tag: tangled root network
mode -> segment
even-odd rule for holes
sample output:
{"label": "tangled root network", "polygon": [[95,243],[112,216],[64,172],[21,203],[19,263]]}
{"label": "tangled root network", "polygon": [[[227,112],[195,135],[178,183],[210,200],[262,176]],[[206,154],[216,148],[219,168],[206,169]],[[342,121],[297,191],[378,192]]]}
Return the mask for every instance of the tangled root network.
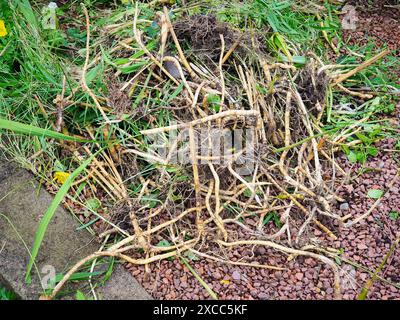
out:
{"label": "tangled root network", "polygon": [[[130,263],[145,265],[189,252],[200,257],[231,264],[250,265],[259,268],[282,269],[286,266],[274,266],[229,260],[224,253],[232,247],[245,246],[252,248],[262,246],[273,248],[292,259],[297,256],[309,256],[330,266],[334,274],[336,295],[340,296],[338,267],[319,246],[311,241],[310,228],[318,228],[335,240],[334,226],[343,225],[349,217],[336,215],[331,208],[333,203],[344,200],[335,194],[335,188],[345,174],[333,157],[335,149],[349,132],[342,131],[330,140],[324,136],[321,128],[325,119],[327,88],[332,79],[338,77],[312,53],[306,53],[307,63],[301,68],[296,68],[289,55],[287,62],[278,61],[259,47],[259,41],[220,24],[212,17],[196,16],[172,25],[166,11],[160,18],[162,34],[158,52],[152,52],[145,46],[142,32],[138,28],[138,8],[133,23],[134,39],[144,53],[149,64],[134,81],[145,81],[146,87],[156,87],[165,79],[177,89],[163,108],[171,111],[169,122],[155,120],[151,110],[139,105],[134,117],[141,117],[148,122],[148,128],[140,131],[141,137],[115,151],[116,166],[109,161],[93,174],[105,174],[112,187],[104,183],[108,193],[118,200],[111,213],[111,223],[105,226],[102,237],[120,234],[123,238],[104,251],[95,253],[81,261],[69,271],[53,292],[53,296],[71,275],[81,266],[92,259],[103,256],[118,257]],[[140,177],[143,186],[137,198],[128,197],[126,176],[120,177],[123,171],[129,177],[139,171],[139,167],[150,164],[156,168],[151,175]],[[161,190],[152,206],[142,200],[150,198],[154,189]],[[113,104],[118,105],[119,96],[114,96]],[[176,48],[176,55],[170,54],[172,46]],[[125,111],[130,103],[123,102]]]}

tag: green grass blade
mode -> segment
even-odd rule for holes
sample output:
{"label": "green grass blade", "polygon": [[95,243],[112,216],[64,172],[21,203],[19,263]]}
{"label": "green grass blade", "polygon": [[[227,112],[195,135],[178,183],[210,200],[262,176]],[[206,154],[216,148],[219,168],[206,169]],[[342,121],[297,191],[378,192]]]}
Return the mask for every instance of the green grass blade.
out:
{"label": "green grass blade", "polygon": [[52,202],[50,206],[47,210],[40,222],[39,226],[36,232],[30,259],[28,264],[26,273],[25,280],[28,284],[30,281],[30,276],[31,270],[36,258],[38,253],[47,228],[57,209],[62,200],[67,193],[76,177],[87,167],[97,153],[96,153],[83,162],[67,179],[63,184],[57,193]]}
{"label": "green grass blade", "polygon": [[400,241],[400,237],[397,237],[397,238],[392,244],[390,248],[388,253],[387,253],[378,267],[375,271],[370,279],[368,279],[358,295],[357,300],[366,300],[369,291],[373,285],[376,280],[379,273],[383,268],[388,260],[395,250]]}
{"label": "green grass blade", "polygon": [[[68,280],[71,281],[81,281],[89,279],[90,277],[97,276],[104,274],[104,271],[95,271],[93,272],[77,272],[70,276]],[[54,280],[55,283],[58,283],[63,279],[64,275],[63,273],[58,273],[60,274],[57,274]]]}
{"label": "green grass blade", "polygon": [[30,27],[35,29],[36,32],[39,28],[39,24],[37,20],[34,12],[29,1],[27,0],[20,0],[16,2],[19,10],[28,23]]}
{"label": "green grass blade", "polygon": [[5,288],[0,286],[0,301],[3,300],[16,300],[17,298],[16,294],[14,292],[10,291]]}
{"label": "green grass blade", "polygon": [[52,130],[40,128],[38,127],[10,120],[0,119],[0,130],[3,129],[12,131],[17,133],[24,134],[39,136],[45,136],[51,138],[63,140],[67,140],[81,142],[92,142],[91,140],[87,140],[78,138],[60,133]]}
{"label": "green grass blade", "polygon": [[199,275],[190,265],[187,260],[183,257],[180,257],[181,260],[184,264],[199,282],[205,289],[211,297],[212,299],[217,300],[218,300],[218,296],[216,294],[209,286]]}

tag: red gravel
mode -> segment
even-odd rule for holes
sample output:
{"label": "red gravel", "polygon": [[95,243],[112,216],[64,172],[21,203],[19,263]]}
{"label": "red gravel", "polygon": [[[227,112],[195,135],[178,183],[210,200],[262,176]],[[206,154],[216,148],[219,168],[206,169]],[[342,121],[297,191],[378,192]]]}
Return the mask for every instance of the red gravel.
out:
{"label": "red gravel", "polygon": [[391,49],[395,50],[400,56],[400,9],[384,7],[384,0],[376,0],[372,6],[368,9],[366,4],[358,5],[359,1],[349,1],[349,3],[355,5],[358,20],[356,23],[356,30],[343,30],[345,40],[347,40],[352,44],[356,43],[360,45],[364,45],[368,43],[368,38],[374,39],[377,46],[379,47],[385,44]]}
{"label": "red gravel", "polygon": [[[373,271],[380,263],[395,239],[400,233],[400,219],[394,220],[389,217],[389,212],[400,212],[400,178],[398,177],[394,185],[384,197],[380,204],[367,219],[349,229],[341,229],[338,240],[333,243],[334,248],[346,248],[343,257],[363,265]],[[345,214],[349,213],[356,217],[366,212],[376,200],[367,198],[367,193],[369,189],[387,190],[389,184],[395,176],[399,168],[398,163],[399,159],[394,157],[393,153],[380,151],[376,158],[368,160],[364,167],[381,169],[381,171],[372,171],[362,174],[350,184],[343,186],[339,194],[348,200],[349,209]],[[400,283],[400,248],[396,249],[380,275],[395,283]],[[400,290],[386,285],[379,281],[374,284],[369,296],[370,299],[400,299]],[[396,140],[392,139],[387,139],[379,144],[380,149],[395,149]],[[368,273],[356,271],[357,286],[363,284],[368,277]],[[356,290],[346,289],[343,299],[354,299],[359,292],[359,288]],[[351,172],[357,172],[362,166],[357,164],[351,168]],[[349,169],[350,164],[341,157],[340,161],[345,162],[344,168]]]}
{"label": "red gravel", "polygon": [[[356,44],[363,46],[367,44],[372,39],[376,45],[377,50],[378,49],[385,45],[396,54],[395,55],[400,57],[400,9],[384,7],[385,0],[375,0],[372,6],[367,8],[365,1],[353,0],[348,3],[356,7],[356,16],[357,18],[355,30],[343,30],[343,40],[351,45]],[[394,73],[399,79],[396,83],[400,83],[400,70],[393,69]]]}

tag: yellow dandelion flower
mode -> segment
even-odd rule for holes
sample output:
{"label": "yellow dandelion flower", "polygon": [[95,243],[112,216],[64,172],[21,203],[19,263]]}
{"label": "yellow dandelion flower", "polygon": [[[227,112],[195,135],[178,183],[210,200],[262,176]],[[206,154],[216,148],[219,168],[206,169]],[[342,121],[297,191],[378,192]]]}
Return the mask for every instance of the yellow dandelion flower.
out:
{"label": "yellow dandelion flower", "polygon": [[0,37],[4,37],[8,34],[7,29],[6,29],[4,20],[1,20],[0,18]]}
{"label": "yellow dandelion flower", "polygon": [[65,182],[68,178],[70,175],[70,173],[66,172],[62,172],[58,171],[54,173],[54,180],[58,181],[56,182],[60,184],[66,183]]}

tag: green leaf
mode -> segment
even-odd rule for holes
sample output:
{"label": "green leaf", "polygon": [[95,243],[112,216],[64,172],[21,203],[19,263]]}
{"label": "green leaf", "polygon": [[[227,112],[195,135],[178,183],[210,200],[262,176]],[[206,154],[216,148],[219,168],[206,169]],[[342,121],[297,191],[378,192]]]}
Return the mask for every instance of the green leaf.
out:
{"label": "green leaf", "polygon": [[[86,280],[90,277],[102,275],[105,272],[99,271],[96,271],[92,272],[77,272],[71,275],[71,277],[67,280],[72,281],[77,281]],[[54,279],[55,284],[56,283],[58,283],[64,278],[64,274],[62,273],[58,273]]]}
{"label": "green leaf", "polygon": [[24,134],[32,135],[41,137],[44,136],[51,138],[63,140],[75,141],[80,142],[91,142],[93,141],[78,138],[67,135],[54,131],[48,129],[44,129],[34,126],[21,123],[14,121],[2,119],[0,117],[0,129],[10,130],[17,133]]}
{"label": "green leaf", "polygon": [[114,269],[115,259],[114,257],[111,257],[111,260],[108,267],[103,279],[102,278],[102,283],[105,283],[111,276]]}
{"label": "green leaf", "polygon": [[86,206],[89,210],[96,211],[99,207],[100,209],[101,204],[100,200],[96,198],[91,198],[86,201]]}
{"label": "green leaf", "polygon": [[364,143],[366,144],[370,144],[374,141],[372,140],[366,136],[360,133],[355,133],[356,137]]}
{"label": "green leaf", "polygon": [[282,226],[279,216],[275,213],[273,216],[274,223],[277,228],[281,228]]}
{"label": "green leaf", "polygon": [[12,292],[3,287],[0,287],[0,301],[3,300],[16,300],[17,298],[17,296]]}
{"label": "green leaf", "polygon": [[156,22],[153,22],[149,27],[145,28],[145,33],[151,38],[156,38],[158,33],[159,33],[160,29],[160,28]]}
{"label": "green leaf", "polygon": [[243,193],[244,196],[248,198],[250,198],[252,196],[253,192],[249,189],[245,189],[245,191]]}
{"label": "green leaf", "polygon": [[281,50],[284,55],[289,59],[292,60],[292,56],[291,55],[287,44],[283,36],[280,34],[276,32],[272,35],[271,40],[271,41],[273,45],[276,49]]}
{"label": "green leaf", "polygon": [[38,22],[29,1],[27,0],[21,0],[17,2],[19,7],[19,9],[23,15],[25,19],[30,26],[30,27],[35,29],[35,31],[37,31],[39,26]]}
{"label": "green leaf", "polygon": [[82,292],[78,290],[76,293],[76,300],[87,300],[85,296]]}
{"label": "green leaf", "polygon": [[119,69],[123,74],[127,74],[138,71],[138,70],[144,66],[149,62],[146,61],[140,61],[142,62],[134,63],[128,66],[120,67]]}
{"label": "green leaf", "polygon": [[65,172],[67,171],[67,167],[61,163],[57,158],[54,162],[53,171]]}
{"label": "green leaf", "polygon": [[172,94],[168,95],[167,99],[167,103],[169,103],[179,95],[182,91],[184,87],[183,81],[175,90]]}
{"label": "green leaf", "polygon": [[196,261],[200,260],[200,259],[196,254],[189,250],[187,250],[184,254],[189,260]]}
{"label": "green leaf", "polygon": [[[88,183],[84,182],[80,184],[76,190],[74,194],[73,199],[77,199],[80,195],[84,189],[87,184]],[[66,170],[67,169],[63,170],[66,171]]]}
{"label": "green leaf", "polygon": [[269,213],[264,219],[262,225],[263,223],[263,227],[264,226],[271,220],[273,216],[273,212]]}
{"label": "green leaf", "polygon": [[340,257],[336,256],[334,257],[336,264],[341,265],[342,261]]}
{"label": "green leaf", "polygon": [[374,147],[369,147],[367,150],[368,154],[374,157],[375,156],[378,154],[378,149]]}
{"label": "green leaf", "polygon": [[292,61],[285,56],[283,55],[280,56],[280,57],[282,61],[288,63],[292,62],[296,65],[300,67],[300,66],[304,66],[307,62],[307,61],[306,57],[302,56],[294,56],[292,57]]}
{"label": "green leaf", "polygon": [[210,109],[215,110],[215,112],[219,112],[220,108],[221,99],[219,95],[213,94],[209,94],[207,97],[207,101],[210,107]]}
{"label": "green leaf", "polygon": [[349,161],[352,163],[353,163],[357,162],[357,154],[355,152],[351,151],[350,152],[347,156]]}
{"label": "green leaf", "polygon": [[48,226],[56,211],[56,210],[70,188],[73,182],[79,175],[89,164],[93,159],[98,152],[90,157],[81,164],[66,180],[60,188],[53,200],[50,206],[47,210],[40,222],[35,237],[32,250],[25,277],[25,280],[28,284],[30,281],[30,273],[40,248],[43,239]]}
{"label": "green leaf", "polygon": [[391,211],[389,214],[390,219],[395,220],[399,219],[400,217],[400,213],[397,211]]}
{"label": "green leaf", "polygon": [[129,58],[116,58],[114,61],[115,65],[117,65],[117,66],[126,64],[130,62]]}
{"label": "green leaf", "polygon": [[169,241],[165,240],[162,240],[155,246],[160,247],[167,247],[171,245]]}
{"label": "green leaf", "polygon": [[376,199],[377,199],[381,198],[384,192],[382,190],[378,189],[369,189],[367,194],[369,198]]}
{"label": "green leaf", "polygon": [[89,71],[87,72],[86,77],[86,82],[88,86],[95,78],[98,78],[98,74],[101,73],[103,73],[103,66],[100,64],[99,64],[93,68]]}
{"label": "green leaf", "polygon": [[358,161],[363,164],[366,162],[367,156],[364,152],[361,151],[356,153],[357,155],[357,161]]}

